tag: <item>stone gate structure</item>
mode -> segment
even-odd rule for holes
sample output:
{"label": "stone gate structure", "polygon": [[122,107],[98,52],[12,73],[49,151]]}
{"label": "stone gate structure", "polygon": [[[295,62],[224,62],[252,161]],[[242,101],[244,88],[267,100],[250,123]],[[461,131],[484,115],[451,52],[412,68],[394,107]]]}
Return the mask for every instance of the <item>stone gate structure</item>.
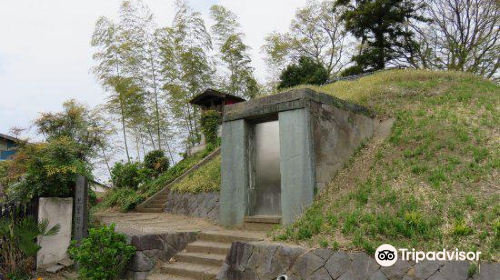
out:
{"label": "stone gate structure", "polygon": [[341,100],[337,98],[308,89],[299,89],[280,94],[260,98],[225,107],[222,131],[222,162],[221,166],[222,178],[220,205],[220,221],[223,226],[242,226],[246,216],[280,216],[283,224],[289,224],[311,204],[316,193],[327,184],[352,155],[360,144],[372,136],[378,123],[374,118],[374,113],[364,107]]}

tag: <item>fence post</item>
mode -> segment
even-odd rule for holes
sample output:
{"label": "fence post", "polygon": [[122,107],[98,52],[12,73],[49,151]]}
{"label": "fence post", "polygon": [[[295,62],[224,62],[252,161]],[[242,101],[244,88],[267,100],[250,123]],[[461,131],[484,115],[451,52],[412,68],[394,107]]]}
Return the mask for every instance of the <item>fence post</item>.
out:
{"label": "fence post", "polygon": [[88,181],[86,177],[79,175],[77,178],[74,194],[74,240],[79,244],[83,238],[87,237],[88,221]]}

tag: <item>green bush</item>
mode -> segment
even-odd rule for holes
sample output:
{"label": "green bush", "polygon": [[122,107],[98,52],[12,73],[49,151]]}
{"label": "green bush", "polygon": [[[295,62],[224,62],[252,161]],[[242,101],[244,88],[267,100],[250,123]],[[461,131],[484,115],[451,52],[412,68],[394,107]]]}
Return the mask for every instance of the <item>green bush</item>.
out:
{"label": "green bush", "polygon": [[14,219],[13,215],[9,217],[3,217],[0,221],[0,275],[5,275],[7,279],[18,280],[23,279],[31,279],[30,275],[34,264],[37,252],[42,248],[36,242],[37,236],[49,236],[57,234],[60,228],[59,223],[48,230],[48,219],[38,223],[33,217],[29,217],[19,220]]}
{"label": "green bush", "polygon": [[221,120],[221,116],[217,111],[213,110],[208,110],[201,113],[201,130],[205,137],[207,145],[217,145],[218,139],[217,134],[217,130]]}
{"label": "green bush", "polygon": [[210,153],[207,151],[203,151],[189,157],[187,157],[177,163],[166,171],[159,175],[158,178],[144,182],[137,190],[127,188],[119,189],[120,188],[113,189],[107,192],[101,203],[96,206],[99,208],[108,208],[117,207],[122,211],[128,211],[133,209],[147,198],[156,193],[202,159]]}
{"label": "green bush", "polygon": [[143,174],[139,163],[130,163],[116,162],[111,171],[111,178],[113,185],[113,187],[118,188],[124,188],[137,189],[140,183],[143,182]]}
{"label": "green bush", "polygon": [[280,78],[280,82],[277,89],[290,88],[299,85],[303,85],[307,84],[312,85],[321,85],[326,83],[329,77],[329,73],[323,64],[319,63],[308,57],[302,56],[299,60],[298,64],[291,64],[281,73]]}
{"label": "green bush", "polygon": [[25,201],[29,201],[34,197],[68,197],[72,196],[72,190],[75,185],[77,175],[81,174],[89,178],[92,177],[90,164],[81,159],[80,150],[77,144],[69,138],[65,137],[61,137],[45,143],[27,144],[21,147],[11,163],[9,167],[13,174],[18,174],[12,176],[11,180],[17,182],[8,186],[8,194],[11,199],[17,199]]}
{"label": "green bush", "polygon": [[163,150],[156,150],[149,152],[144,158],[144,167],[147,171],[147,173],[148,173],[155,178],[160,174],[164,172],[169,168],[170,164],[170,163]]}
{"label": "green bush", "polygon": [[69,250],[71,258],[79,264],[79,274],[82,279],[97,280],[111,280],[118,279],[118,276],[134,253],[136,248],[127,244],[125,235],[115,232],[115,227],[112,223],[110,226],[105,226],[98,228],[90,228],[88,237],[82,240],[80,246],[73,243]]}
{"label": "green bush", "polygon": [[353,65],[353,66],[347,68],[340,73],[340,76],[344,77],[354,75],[358,75],[364,73],[363,69],[362,67],[357,65]]}

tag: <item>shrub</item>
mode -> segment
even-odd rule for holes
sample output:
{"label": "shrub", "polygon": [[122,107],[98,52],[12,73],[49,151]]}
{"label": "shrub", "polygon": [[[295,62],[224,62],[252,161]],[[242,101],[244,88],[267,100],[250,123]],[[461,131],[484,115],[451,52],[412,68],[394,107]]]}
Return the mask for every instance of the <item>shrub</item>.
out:
{"label": "shrub", "polygon": [[116,162],[111,171],[111,178],[114,188],[124,188],[137,189],[139,185],[143,180],[143,175],[139,163],[130,163]]}
{"label": "shrub", "polygon": [[156,150],[149,152],[144,158],[144,166],[148,173],[155,178],[160,174],[164,172],[169,168],[170,164],[170,163],[163,150]]}
{"label": "shrub", "polygon": [[202,111],[201,120],[201,130],[205,137],[207,145],[217,145],[218,140],[217,133],[218,127],[220,123],[221,119],[220,115],[217,111],[213,110],[208,110],[203,112]]}
{"label": "shrub", "polygon": [[69,138],[65,137],[61,137],[45,143],[31,144],[27,144],[21,147],[10,165],[10,180],[18,183],[9,185],[8,190],[8,194],[10,198],[28,201],[35,197],[68,197],[72,195],[72,190],[76,182],[76,177],[80,174],[85,176],[91,179],[91,171],[90,165],[81,159],[80,150],[77,144]]}
{"label": "shrub", "polygon": [[136,205],[143,201],[144,197],[136,192],[138,191],[128,188],[114,188],[107,192],[101,204],[97,206],[102,205],[102,207],[110,208],[117,207],[122,211],[128,211],[134,209]]}
{"label": "shrub", "polygon": [[42,248],[36,242],[37,236],[48,236],[57,234],[60,228],[58,224],[48,230],[48,221],[36,222],[32,217],[28,217],[21,220],[16,220],[12,217],[5,217],[0,220],[0,235],[1,239],[0,246],[0,275],[4,275],[9,279],[30,279],[30,272],[34,266],[36,253]]}
{"label": "shrub", "polygon": [[326,83],[329,77],[329,73],[323,64],[319,63],[308,57],[302,56],[299,60],[298,64],[291,64],[281,73],[280,78],[280,82],[277,89],[289,88],[294,86],[307,84],[312,85],[321,85]]}
{"label": "shrub", "polygon": [[93,228],[89,229],[89,236],[81,241],[80,247],[74,241],[69,249],[70,257],[79,264],[79,273],[81,278],[93,280],[111,280],[118,279],[118,275],[123,269],[135,251],[135,247],[127,245],[125,235],[115,232],[115,227],[112,223],[110,226],[105,226],[98,228]]}
{"label": "shrub", "polygon": [[347,68],[340,73],[340,76],[344,76],[343,77],[347,76],[363,74],[364,72],[363,68],[361,66],[357,65],[353,65],[353,66]]}

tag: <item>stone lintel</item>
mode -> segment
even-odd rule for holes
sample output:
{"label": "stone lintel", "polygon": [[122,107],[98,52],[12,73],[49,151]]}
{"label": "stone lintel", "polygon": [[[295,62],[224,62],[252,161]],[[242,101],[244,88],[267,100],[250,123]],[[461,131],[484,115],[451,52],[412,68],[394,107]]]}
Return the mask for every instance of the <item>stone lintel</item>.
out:
{"label": "stone lintel", "polygon": [[308,107],[311,101],[317,102],[368,116],[373,118],[376,114],[371,110],[364,107],[332,96],[327,94],[314,91],[310,89],[297,89],[286,92],[258,98],[252,100],[231,105],[225,107],[224,118],[224,122],[243,119],[261,118],[281,112]]}

